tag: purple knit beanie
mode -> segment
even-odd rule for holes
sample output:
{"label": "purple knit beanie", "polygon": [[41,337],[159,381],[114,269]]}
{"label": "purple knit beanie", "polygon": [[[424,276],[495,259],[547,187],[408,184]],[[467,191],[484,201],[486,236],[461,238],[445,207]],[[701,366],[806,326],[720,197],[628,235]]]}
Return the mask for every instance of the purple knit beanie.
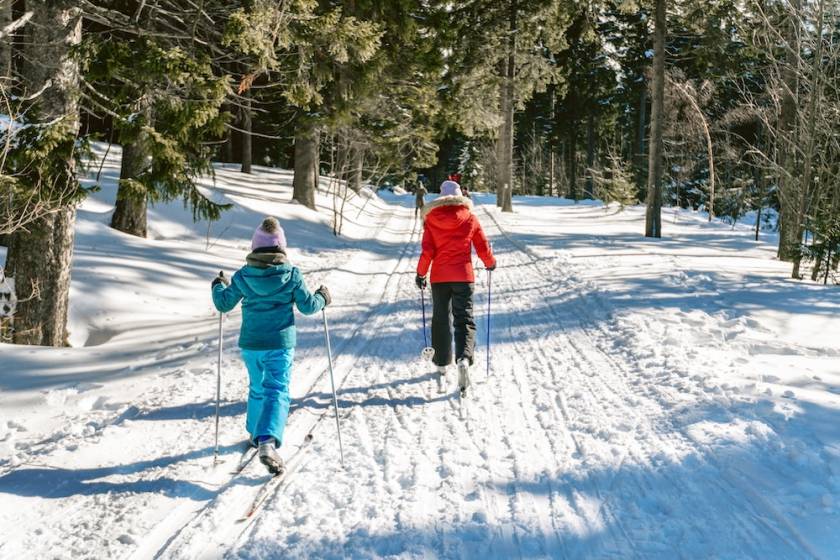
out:
{"label": "purple knit beanie", "polygon": [[451,180],[447,180],[442,183],[440,189],[440,196],[462,196],[462,193],[459,184]]}
{"label": "purple knit beanie", "polygon": [[255,231],[252,240],[251,246],[252,250],[268,247],[278,247],[285,252],[287,246],[284,231],[275,217],[266,217]]}

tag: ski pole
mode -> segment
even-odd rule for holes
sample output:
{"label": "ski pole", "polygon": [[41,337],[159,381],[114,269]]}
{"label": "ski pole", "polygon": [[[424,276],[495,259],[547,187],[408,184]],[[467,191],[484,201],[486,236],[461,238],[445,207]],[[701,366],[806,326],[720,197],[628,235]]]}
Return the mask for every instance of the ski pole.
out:
{"label": "ski pole", "polygon": [[339,414],[338,407],[336,390],[334,380],[333,368],[329,331],[325,309],[322,308],[322,314],[324,326],[325,339],[329,365],[331,383],[333,395],[333,403],[334,407],[337,430],[339,444],[341,465],[344,467],[344,462],[343,449],[341,437]]}
{"label": "ski pole", "polygon": [[425,299],[425,288],[421,288],[421,303],[422,309],[423,325],[424,347],[421,352],[421,359],[426,360],[432,360],[434,356],[434,349],[428,345],[428,342],[426,326]]}
{"label": "ski pole", "polygon": [[[221,379],[222,356],[223,350],[223,314],[220,310],[219,315],[219,336],[218,349],[217,372],[216,402],[215,411],[215,436],[214,459],[214,465],[218,463],[219,453],[219,429],[220,407]],[[222,270],[219,275],[222,279],[225,276]]]}
{"label": "ski pole", "polygon": [[428,341],[426,329],[426,324],[425,301],[425,289],[421,289],[421,298],[422,314],[423,328],[424,344],[424,348],[428,346]]}
{"label": "ski pole", "polygon": [[489,378],[490,372],[490,343],[491,311],[491,298],[492,276],[492,271],[488,269],[488,288],[487,305],[488,303],[487,312],[486,344],[487,364],[487,370],[486,377]]}

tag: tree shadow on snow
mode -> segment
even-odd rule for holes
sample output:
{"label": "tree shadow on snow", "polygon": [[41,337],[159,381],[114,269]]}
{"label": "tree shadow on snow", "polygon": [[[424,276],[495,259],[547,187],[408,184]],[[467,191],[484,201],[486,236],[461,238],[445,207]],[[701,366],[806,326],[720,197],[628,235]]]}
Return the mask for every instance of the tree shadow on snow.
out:
{"label": "tree shadow on snow", "polygon": [[[185,420],[202,420],[216,416],[216,404],[214,399],[202,402],[185,404],[168,407],[163,407],[142,411],[129,418],[133,421],[162,421]],[[227,417],[245,414],[247,404],[243,401],[224,401],[220,404],[219,411],[220,417]]]}
{"label": "tree shadow on snow", "polygon": [[[386,397],[370,395],[374,392],[389,388],[396,388],[419,385],[430,382],[435,379],[435,374],[430,373],[407,379],[398,379],[388,382],[359,387],[341,388],[336,391],[339,409],[350,409],[356,407],[387,407],[396,408],[402,406],[411,407],[426,406],[433,403],[449,401],[453,399],[457,393],[449,392],[429,398],[423,394],[417,395],[401,395],[393,397]],[[333,407],[332,393],[312,392],[300,399],[295,399],[292,403],[290,410],[292,412],[301,409],[325,409]],[[353,395],[369,395],[361,400],[345,398]]]}
{"label": "tree shadow on snow", "polygon": [[[194,451],[121,465],[92,468],[34,467],[22,466],[0,477],[0,492],[14,495],[52,499],[103,494],[155,493],[177,498],[185,498],[202,502],[214,497],[217,493],[194,480],[174,479],[166,476],[130,481],[114,481],[102,480],[111,477],[141,475],[145,472],[165,468],[181,462],[213,457],[214,447],[206,447]],[[233,454],[241,450],[241,444],[220,446],[220,454]],[[253,485],[258,484],[259,480],[251,480],[243,477],[239,483]]]}

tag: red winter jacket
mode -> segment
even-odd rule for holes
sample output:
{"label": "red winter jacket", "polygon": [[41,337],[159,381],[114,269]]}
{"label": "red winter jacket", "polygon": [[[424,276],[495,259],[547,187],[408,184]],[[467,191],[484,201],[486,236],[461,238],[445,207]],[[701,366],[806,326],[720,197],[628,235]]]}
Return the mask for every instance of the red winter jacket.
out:
{"label": "red winter jacket", "polygon": [[472,265],[472,246],[487,268],[495,265],[495,259],[477,217],[471,212],[472,202],[464,197],[449,196],[438,198],[423,209],[423,216],[425,228],[422,243],[422,252],[417,268],[417,275],[426,276],[431,265],[431,283],[455,282],[474,282],[474,273]]}

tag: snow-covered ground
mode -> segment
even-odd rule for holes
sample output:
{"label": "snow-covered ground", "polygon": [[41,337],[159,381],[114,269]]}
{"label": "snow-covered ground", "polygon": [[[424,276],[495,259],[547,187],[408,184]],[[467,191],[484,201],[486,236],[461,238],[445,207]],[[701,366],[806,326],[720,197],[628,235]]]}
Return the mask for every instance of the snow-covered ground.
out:
{"label": "snow-covered ground", "polygon": [[[430,366],[418,360],[423,343],[419,293],[413,283],[421,230],[413,215],[411,194],[350,198],[343,238],[331,235],[332,197],[320,192],[318,213],[290,203],[291,173],[259,168],[252,177],[219,167],[212,196],[236,204],[217,224],[195,223],[180,204],[160,205],[150,212],[150,239],[139,240],[108,229],[120,151],[112,150],[104,168],[105,188],[80,209],[71,299],[71,349],[0,347],[0,558],[10,558],[599,558],[837,558],[840,536],[840,289],[788,280],[789,266],[774,260],[772,243],[752,241],[751,227],[708,223],[699,215],[668,210],[662,241],[642,238],[644,209],[519,197],[514,215],[498,214],[491,199],[478,195],[477,211],[501,264],[492,277],[492,359],[489,379],[484,372],[488,278],[481,272],[476,286],[480,344],[474,396],[467,419],[459,418],[456,392],[437,393]],[[278,216],[310,287],[329,284],[335,300],[329,309],[345,460],[340,467],[321,317],[299,317],[299,345],[292,384],[293,408],[283,450],[293,470],[252,521],[238,521],[266,476],[259,463],[232,477],[242,449],[246,376],[235,349],[240,313],[231,313],[224,325],[221,463],[213,468],[214,406],[218,320],[209,299],[209,281],[221,269],[231,273],[241,265],[253,228],[266,213]]]}

